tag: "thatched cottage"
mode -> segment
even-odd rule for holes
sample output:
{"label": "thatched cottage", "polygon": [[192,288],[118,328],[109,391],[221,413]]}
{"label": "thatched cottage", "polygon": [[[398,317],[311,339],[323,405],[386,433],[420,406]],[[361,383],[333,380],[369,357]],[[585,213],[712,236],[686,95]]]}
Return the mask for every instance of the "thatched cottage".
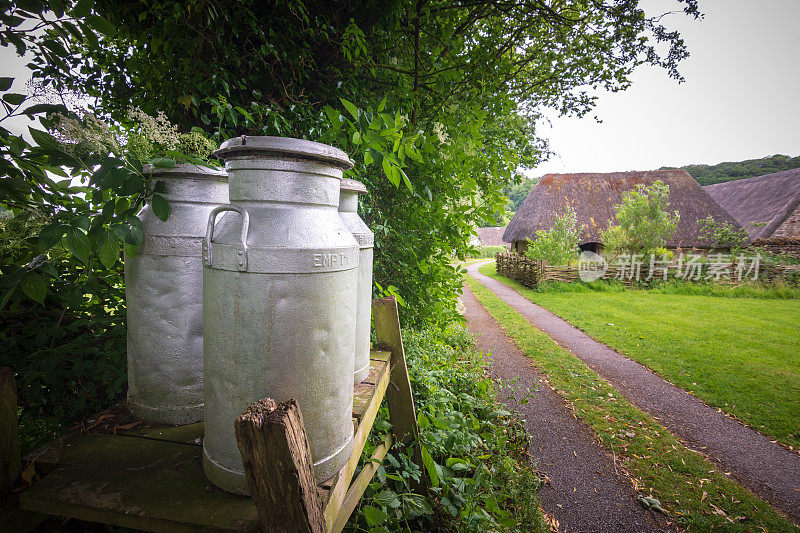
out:
{"label": "thatched cottage", "polygon": [[699,220],[711,216],[719,222],[728,222],[739,228],[739,224],[684,170],[660,170],[607,173],[547,174],[533,188],[509,224],[503,236],[503,241],[512,243],[512,249],[523,254],[527,246],[526,239],[536,240],[536,231],[549,229],[557,216],[569,205],[576,211],[578,225],[583,227],[580,237],[580,245],[583,250],[598,251],[602,246],[602,232],[615,222],[614,205],[621,204],[624,192],[633,190],[638,184],[651,185],[656,181],[661,181],[670,187],[670,210],[680,212],[680,219],[675,236],[666,245],[671,248],[708,248],[714,244],[704,237]]}
{"label": "thatched cottage", "polygon": [[507,246],[507,243],[502,240],[506,227],[482,227],[476,229],[477,237],[480,245],[489,246]]}
{"label": "thatched cottage", "polygon": [[730,213],[747,232],[751,240],[768,241],[778,239],[800,239],[800,168],[781,172],[706,186],[705,191]]}

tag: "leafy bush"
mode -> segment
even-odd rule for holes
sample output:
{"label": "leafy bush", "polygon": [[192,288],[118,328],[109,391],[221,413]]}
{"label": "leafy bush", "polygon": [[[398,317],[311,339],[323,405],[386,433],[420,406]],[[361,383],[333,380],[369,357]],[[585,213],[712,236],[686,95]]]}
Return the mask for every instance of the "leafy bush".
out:
{"label": "leafy bush", "polygon": [[718,246],[730,249],[731,252],[735,254],[743,251],[749,247],[750,240],[747,233],[744,229],[739,228],[728,222],[717,222],[711,215],[706,218],[698,221],[701,227],[701,234],[706,238],[713,241]]}
{"label": "leafy bush", "polygon": [[613,225],[603,232],[603,242],[608,252],[627,251],[634,253],[650,253],[664,246],[667,240],[674,235],[680,218],[677,210],[671,215],[666,211],[669,207],[669,186],[660,181],[656,181],[648,187],[639,183],[634,190],[625,193],[621,204],[614,206],[618,225]]}
{"label": "leafy bush", "polygon": [[[349,526],[354,530],[387,531],[420,531],[443,530],[466,531],[544,531],[537,496],[541,481],[531,467],[526,453],[528,438],[521,423],[495,401],[496,384],[487,376],[483,360],[465,330],[459,328],[446,333],[439,331],[403,331],[410,376],[416,406],[427,471],[423,472],[409,459],[410,450],[393,448],[378,470]],[[423,475],[428,476],[432,494],[431,500],[411,491],[410,481]],[[375,427],[380,430],[389,428],[384,407]],[[366,447],[364,456],[369,457],[379,439],[378,432],[373,432],[373,444]]]}
{"label": "leafy bush", "polygon": [[569,206],[556,218],[550,230],[537,230],[535,242],[528,239],[528,247],[525,255],[530,259],[537,260],[543,260],[552,265],[567,265],[577,259],[579,252],[580,233],[582,228],[577,226],[577,216],[575,210]]}

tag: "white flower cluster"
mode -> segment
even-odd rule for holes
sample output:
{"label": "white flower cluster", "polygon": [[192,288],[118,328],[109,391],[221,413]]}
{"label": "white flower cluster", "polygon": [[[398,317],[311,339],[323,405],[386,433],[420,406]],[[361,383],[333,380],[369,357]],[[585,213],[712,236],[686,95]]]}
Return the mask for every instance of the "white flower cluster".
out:
{"label": "white flower cluster", "polygon": [[433,125],[433,132],[436,136],[441,144],[449,144],[449,138],[448,134],[444,131],[444,127],[442,123],[435,122]]}
{"label": "white flower cluster", "polygon": [[55,138],[61,143],[68,152],[75,154],[77,149],[93,151],[109,151],[117,153],[121,151],[119,138],[109,125],[91,113],[84,112],[80,118],[61,115],[56,115],[57,123],[54,133]]}
{"label": "white flower cluster", "polygon": [[406,125],[409,121],[409,118],[408,114],[402,114],[400,115],[401,127]]}
{"label": "white flower cluster", "polygon": [[145,139],[154,144],[162,147],[168,150],[173,150],[179,145],[179,137],[178,126],[171,123],[162,111],[159,111],[155,118],[142,111],[139,107],[129,106],[127,112],[127,119],[134,123],[139,132]]}

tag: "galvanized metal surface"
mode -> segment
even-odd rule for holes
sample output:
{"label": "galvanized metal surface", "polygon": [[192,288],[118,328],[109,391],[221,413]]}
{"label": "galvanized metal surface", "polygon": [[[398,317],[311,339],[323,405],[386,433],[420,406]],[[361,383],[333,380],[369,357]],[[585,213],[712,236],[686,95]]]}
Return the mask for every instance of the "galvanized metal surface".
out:
{"label": "galvanized metal surface", "polygon": [[135,414],[150,423],[185,424],[203,420],[203,381],[202,363],[203,341],[202,302],[202,242],[209,213],[216,207],[228,201],[227,175],[222,171],[188,165],[178,165],[168,169],[145,169],[153,174],[153,179],[164,182],[166,190],[165,196],[170,204],[170,215],[165,222],[157,218],[148,204],[138,215],[142,221],[144,238],[135,257],[125,257],[125,275],[127,316],[128,400]]}
{"label": "galvanized metal surface", "polygon": [[370,357],[370,337],[372,290],[374,234],[360,217],[357,212],[358,206],[358,195],[366,192],[365,186],[360,182],[343,177],[341,184],[339,210],[342,219],[359,244],[359,262],[358,289],[356,317],[354,368],[354,382],[358,383],[365,379],[369,373]]}
{"label": "galvanized metal surface", "polygon": [[[248,491],[232,422],[253,402],[268,397],[279,402],[294,397],[302,410],[317,479],[327,479],[345,464],[352,450],[353,426],[351,417],[355,318],[358,276],[358,245],[337,213],[341,172],[352,165],[343,152],[317,143],[283,138],[252,137],[227,140],[220,150],[230,177],[230,197],[233,211],[214,216],[219,222],[210,227],[204,274],[205,360],[205,405],[204,469],[209,480],[227,491],[244,494]],[[243,232],[245,213],[250,226]]]}

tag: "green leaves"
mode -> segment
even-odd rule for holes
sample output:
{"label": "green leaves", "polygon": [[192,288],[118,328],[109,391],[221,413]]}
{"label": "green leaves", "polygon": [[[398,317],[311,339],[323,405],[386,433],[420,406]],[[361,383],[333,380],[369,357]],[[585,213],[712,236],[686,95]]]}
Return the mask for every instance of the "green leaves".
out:
{"label": "green leaves", "polygon": [[121,248],[118,240],[114,233],[108,230],[104,230],[99,240],[97,250],[97,254],[100,261],[103,266],[109,269],[113,268],[120,256]]}
{"label": "green leaves", "polygon": [[26,97],[25,95],[16,93],[7,93],[2,96],[2,100],[12,105],[18,105],[25,101]]}
{"label": "green leaves", "polygon": [[78,1],[73,8],[70,13],[73,17],[78,19],[86,17],[91,11],[94,5],[94,0],[78,0]]}
{"label": "green leaves", "polygon": [[439,478],[436,466],[437,466],[427,449],[423,445],[421,448],[421,452],[423,463],[428,474],[431,482],[431,487],[439,487]]}
{"label": "green leaves", "polygon": [[41,304],[44,304],[44,300],[47,293],[47,281],[34,271],[28,271],[24,276],[20,284],[20,287],[24,294],[33,300]]}
{"label": "green leaves", "polygon": [[340,99],[342,103],[345,107],[348,112],[352,115],[354,119],[358,120],[358,110],[356,106],[352,103],[347,100],[340,98]]}
{"label": "green leaves", "polygon": [[166,221],[169,216],[170,210],[169,204],[166,199],[162,196],[158,194],[153,194],[151,201],[151,205],[154,213],[161,221]]}
{"label": "green leaves", "polygon": [[86,234],[80,229],[74,226],[70,226],[66,231],[66,233],[62,240],[64,247],[85,265],[89,267],[91,248],[91,244]]}
{"label": "green leaves", "polygon": [[102,16],[95,14],[89,15],[87,20],[90,26],[104,35],[108,37],[112,37],[116,34],[116,29],[110,23],[107,19]]}

